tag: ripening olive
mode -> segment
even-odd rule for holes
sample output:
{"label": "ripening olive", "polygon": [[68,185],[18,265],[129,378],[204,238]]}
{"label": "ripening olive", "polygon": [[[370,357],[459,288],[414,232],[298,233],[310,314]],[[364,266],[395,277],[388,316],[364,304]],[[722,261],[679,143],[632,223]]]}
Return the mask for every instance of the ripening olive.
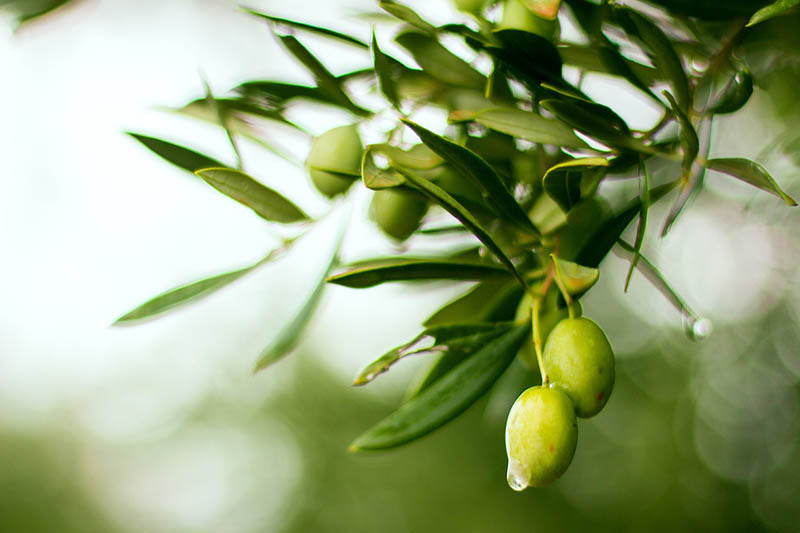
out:
{"label": "ripening olive", "polygon": [[377,190],[373,196],[370,207],[370,216],[387,235],[399,241],[405,240],[419,227],[423,217],[427,213],[429,205],[427,200],[420,194],[413,190],[397,188]]}
{"label": "ripening olive", "polygon": [[515,29],[522,30],[539,35],[549,40],[553,39],[558,27],[558,20],[547,20],[536,15],[532,12],[519,0],[505,0],[503,7],[503,12],[502,17],[498,25],[498,29]]}
{"label": "ripening olive", "polygon": [[505,438],[508,458],[508,482],[512,489],[520,491],[529,486],[541,486],[554,481],[564,473],[571,462],[577,445],[577,427],[574,406],[569,397],[559,389],[542,386],[536,386],[526,390],[517,398],[508,415]]}
{"label": "ripening olive", "polygon": [[590,319],[582,317],[564,319],[556,325],[550,334],[544,348],[543,361],[549,379],[553,386],[564,390],[574,402],[577,416],[587,418],[593,416],[599,412],[607,402],[613,388],[615,375],[613,351],[602,329]]}
{"label": "ripening olive", "polygon": [[328,197],[333,197],[346,191],[360,175],[360,171],[363,148],[356,125],[337,127],[327,131],[313,140],[306,164],[312,181],[318,190]]}

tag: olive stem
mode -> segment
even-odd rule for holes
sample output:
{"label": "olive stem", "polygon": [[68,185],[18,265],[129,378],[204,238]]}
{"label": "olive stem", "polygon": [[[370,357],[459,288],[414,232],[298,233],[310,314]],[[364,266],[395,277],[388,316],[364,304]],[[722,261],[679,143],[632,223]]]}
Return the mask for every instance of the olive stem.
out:
{"label": "olive stem", "polygon": [[543,295],[533,300],[532,309],[532,330],[533,342],[539,368],[542,379],[542,386],[546,385],[550,380],[544,367],[541,334],[539,320],[539,316],[541,311]]}

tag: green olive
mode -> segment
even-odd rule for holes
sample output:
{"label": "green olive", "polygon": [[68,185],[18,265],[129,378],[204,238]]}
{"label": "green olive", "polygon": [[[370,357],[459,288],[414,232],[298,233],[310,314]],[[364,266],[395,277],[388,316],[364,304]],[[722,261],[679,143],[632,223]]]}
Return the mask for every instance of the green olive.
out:
{"label": "green olive", "polygon": [[607,402],[613,388],[615,375],[613,351],[602,329],[590,319],[583,317],[564,319],[556,325],[550,334],[544,348],[543,361],[549,379],[553,386],[564,390],[574,402],[577,416],[586,418],[596,415]]}
{"label": "green olive", "polygon": [[360,175],[361,160],[363,153],[362,143],[355,125],[337,127],[327,131],[313,140],[306,164],[312,181],[319,191],[330,198],[346,191]]}
{"label": "green olive", "polygon": [[370,207],[370,215],[384,232],[391,237],[399,241],[405,240],[419,228],[421,222],[429,207],[428,201],[420,194],[412,190],[396,188],[378,190],[374,193]]}
{"label": "green olive", "polygon": [[572,460],[577,444],[577,427],[574,406],[569,397],[559,389],[542,386],[530,387],[520,395],[512,406],[507,419],[505,439],[508,458],[508,484],[515,490],[522,490],[529,486],[540,486],[553,482],[565,472]]}
{"label": "green olive", "polygon": [[458,10],[469,13],[478,13],[482,11],[488,0],[453,0],[454,5]]}
{"label": "green olive", "polygon": [[503,12],[502,17],[498,25],[498,29],[515,29],[522,30],[539,35],[549,40],[554,38],[558,25],[558,20],[547,20],[536,15],[532,12],[519,0],[505,0],[503,7]]}
{"label": "green olive", "polygon": [[[559,322],[568,317],[568,311],[566,307],[558,308],[558,293],[552,290],[547,293],[543,302],[539,322],[539,329],[541,341],[544,345],[550,333]],[[528,369],[538,371],[538,363],[532,337],[524,343],[518,353],[519,359]],[[517,309],[515,321],[531,320],[532,304],[532,298],[529,293],[525,293]],[[581,316],[582,310],[579,301],[573,301],[573,313],[577,316]]]}

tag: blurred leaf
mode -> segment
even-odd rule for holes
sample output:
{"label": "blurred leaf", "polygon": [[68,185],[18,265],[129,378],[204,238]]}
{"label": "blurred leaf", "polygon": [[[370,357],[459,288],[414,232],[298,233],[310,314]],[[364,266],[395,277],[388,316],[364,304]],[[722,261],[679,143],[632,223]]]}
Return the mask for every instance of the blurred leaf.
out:
{"label": "blurred leaf", "polygon": [[542,180],[544,190],[559,206],[566,213],[580,202],[582,197],[593,194],[609,165],[608,160],[604,158],[593,157],[587,158],[573,159],[556,165],[547,170]]}
{"label": "blurred leaf", "polygon": [[243,83],[233,89],[237,93],[248,100],[252,100],[257,99],[263,102],[266,107],[279,109],[294,98],[303,98],[328,104],[332,103],[336,103],[332,98],[323,92],[320,88],[281,82],[264,80],[265,81],[251,81]]}
{"label": "blurred leaf", "polygon": [[472,111],[460,110],[451,112],[448,118],[449,122],[474,121],[496,131],[521,139],[537,143],[577,148],[587,148],[586,143],[579,139],[570,128],[560,121],[546,118],[537,113],[509,108],[498,108],[478,111]]}
{"label": "blurred leaf", "polygon": [[6,0],[0,3],[1,8],[8,9],[14,13],[16,17],[16,24],[21,25],[24,23],[32,21],[49,13],[70,2],[72,0]]}
{"label": "blurred leaf", "polygon": [[667,8],[672,12],[682,15],[697,17],[702,19],[711,20],[719,20],[752,15],[753,11],[767,3],[770,0],[726,0],[721,2],[720,0],[651,0],[651,2]]}
{"label": "blurred leaf", "polygon": [[431,77],[451,86],[462,88],[471,88],[482,91],[486,83],[486,78],[462,59],[451,52],[446,48],[433,36],[415,31],[407,31],[396,36],[395,41],[408,51],[423,70]]}
{"label": "blurred leaf", "polygon": [[131,132],[125,132],[138,141],[150,150],[162,158],[176,166],[193,173],[197,170],[210,167],[226,167],[226,165],[214,159],[184,147],[160,139]]}
{"label": "blurred leaf", "polygon": [[374,150],[384,155],[396,164],[409,168],[419,170],[427,170],[441,165],[444,161],[441,157],[424,144],[420,144],[414,145],[407,150],[385,143],[370,145]]}
{"label": "blurred leaf", "polygon": [[403,67],[398,61],[383,53],[379,47],[374,30],[373,31],[371,46],[374,67],[379,83],[380,90],[395,109],[400,109],[400,98],[396,84],[398,66]]}
{"label": "blurred leaf", "polygon": [[424,144],[450,164],[456,171],[468,177],[483,191],[483,195],[495,209],[498,215],[531,234],[538,235],[537,230],[524,211],[489,164],[473,152],[449,140],[442,137],[407,119],[400,119],[417,134]]}
{"label": "blurred leaf", "polygon": [[207,168],[196,171],[196,174],[217,190],[248,207],[265,220],[283,223],[288,223],[309,220],[307,215],[291,202],[278,193],[262,184],[243,172],[227,168]]}
{"label": "blurred leaf", "polygon": [[787,11],[800,4],[800,0],[776,0],[771,4],[758,10],[750,19],[747,25],[749,27],[774,17],[786,14]]}
{"label": "blurred leaf", "polygon": [[122,325],[164,313],[182,305],[198,300],[226,286],[240,278],[272,259],[281,248],[272,251],[266,256],[254,264],[240,269],[207,278],[172,289],[158,295],[120,317],[112,325]]}
{"label": "blurred leaf", "polygon": [[218,102],[213,93],[207,79],[202,76],[202,80],[208,104],[213,108],[217,116],[218,124],[225,132],[236,159],[236,166],[239,170],[243,170],[243,162],[236,138],[228,124],[228,113],[226,108]]}
{"label": "blurred leaf", "polygon": [[432,25],[423,19],[414,11],[410,8],[392,1],[387,0],[378,2],[380,7],[393,16],[427,33],[432,34],[436,34],[436,28]]}
{"label": "blurred leaf", "polygon": [[542,100],[540,104],[558,118],[572,128],[611,146],[628,146],[632,140],[629,128],[623,119],[607,106],[575,98],[571,100],[550,99]]}
{"label": "blurred leaf", "polygon": [[552,20],[557,17],[561,0],[521,0],[524,5],[537,16],[545,19]]}
{"label": "blurred leaf", "polygon": [[362,159],[361,174],[364,185],[368,188],[373,190],[377,190],[394,187],[401,185],[406,181],[402,175],[392,168],[382,168],[377,165],[374,158],[374,154],[382,152],[382,147],[374,145],[368,145],[365,150]]}
{"label": "blurred leaf", "polygon": [[[372,381],[379,375],[388,371],[393,364],[410,355],[438,352],[457,352],[464,358],[486,342],[508,331],[512,326],[508,324],[477,323],[473,324],[462,324],[439,326],[427,329],[410,341],[389,351],[362,369],[354,380],[353,385],[364,385]],[[425,347],[421,346],[426,343],[430,344]]]}
{"label": "blurred leaf", "polygon": [[355,45],[362,48],[367,48],[370,46],[362,41],[349,35],[337,32],[333,30],[283,18],[273,16],[243,7],[244,11],[252,15],[263,18],[277,24],[283,25],[317,34],[322,36],[331,38],[345,43]]}
{"label": "blurred leaf", "polygon": [[551,257],[555,266],[556,275],[561,282],[570,294],[574,296],[578,296],[586,292],[596,283],[599,278],[599,272],[596,268],[584,266],[580,264],[559,258],[551,253]]}
{"label": "blurred leaf", "polygon": [[327,70],[323,64],[304,46],[293,35],[278,35],[278,37],[290,53],[311,73],[320,89],[336,104],[360,116],[364,116],[372,114],[367,110],[362,108],[353,103],[349,96],[345,93],[341,86],[342,82]]}
{"label": "blurred leaf", "polygon": [[495,256],[514,276],[524,288],[528,285],[513,263],[494,240],[469,211],[445,191],[427,179],[404,169],[398,168],[399,172],[410,182],[414,185],[426,196],[446,210],[468,228]]}
{"label": "blurred leaf", "polygon": [[633,271],[636,267],[641,256],[641,250],[646,232],[648,213],[650,205],[650,186],[649,173],[647,169],[646,162],[642,159],[639,160],[642,168],[642,178],[640,198],[641,206],[635,239],[634,248],[634,253],[626,278],[624,286],[624,292],[627,292]]}
{"label": "blurred leaf", "polygon": [[742,70],[737,70],[718,98],[717,102],[711,107],[710,112],[716,114],[722,114],[731,113],[737,111],[747,103],[753,91],[753,79],[749,72],[746,69]]}
{"label": "blurred leaf", "polygon": [[456,366],[419,395],[409,401],[354,441],[350,447],[351,451],[386,449],[398,446],[428,434],[457,416],[475,402],[499,377],[515,357],[522,343],[529,332],[529,327],[525,325],[515,327],[503,335],[492,340]]}
{"label": "blurred leaf", "polygon": [[507,269],[496,265],[450,261],[420,260],[400,261],[390,264],[352,270],[329,277],[327,282],[352,288],[369,288],[386,282],[399,281],[447,280],[479,280],[509,276]]}
{"label": "blurred leaf", "polygon": [[706,164],[707,168],[716,171],[725,173],[781,198],[789,206],[797,206],[796,202],[783,191],[774,179],[761,164],[751,160],[742,158],[718,158],[709,160]]}
{"label": "blurred leaf", "polygon": [[465,294],[453,300],[439,309],[423,322],[423,326],[430,327],[463,322],[481,321],[494,322],[514,319],[517,304],[523,293],[523,288],[517,283],[500,279],[484,281],[476,285]]}
{"label": "blurred leaf", "polygon": [[536,225],[544,235],[548,235],[563,227],[567,222],[567,215],[552,198],[551,196],[546,194],[539,194],[529,212],[530,218]]}
{"label": "blurred leaf", "polygon": [[534,90],[541,82],[548,82],[558,86],[567,85],[562,76],[562,60],[557,50],[551,41],[541,36],[526,31],[513,29],[496,30],[493,34],[500,43],[500,46],[485,46],[486,51],[499,62],[514,76],[522,83]]}

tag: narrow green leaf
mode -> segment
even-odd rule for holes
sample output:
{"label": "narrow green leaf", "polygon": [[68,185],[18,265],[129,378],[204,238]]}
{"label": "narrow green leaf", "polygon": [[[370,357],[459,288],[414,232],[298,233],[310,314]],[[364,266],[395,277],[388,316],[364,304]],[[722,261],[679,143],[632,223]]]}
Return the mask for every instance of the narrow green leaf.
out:
{"label": "narrow green leaf", "polygon": [[550,255],[554,263],[557,276],[569,293],[574,296],[579,296],[587,291],[596,283],[599,278],[599,271],[597,268],[585,266],[577,263],[561,259],[552,254]]}
{"label": "narrow green leaf", "polygon": [[420,17],[415,11],[408,7],[392,1],[387,0],[378,2],[380,8],[381,8],[393,16],[423,31],[432,35],[436,33],[436,28],[432,25]]}
{"label": "narrow green leaf", "polygon": [[524,287],[527,287],[527,283],[516,268],[513,263],[494,240],[475,218],[462,205],[446,192],[429,180],[402,168],[398,168],[405,178],[414,185],[426,196],[446,210],[463,224],[484,244]]}
{"label": "narrow green leaf", "polygon": [[685,182],[688,178],[693,163],[699,152],[699,140],[695,129],[688,116],[682,109],[674,97],[667,91],[662,92],[669,102],[680,126],[680,137],[682,146],[684,151],[682,165],[683,174],[682,178]]}
{"label": "narrow green leaf", "polygon": [[749,27],[774,17],[786,14],[786,12],[800,3],[800,0],[778,0],[758,10],[750,19],[747,25]]}
{"label": "narrow green leaf", "polygon": [[274,257],[278,250],[273,250],[264,258],[252,265],[233,271],[217,275],[187,284],[167,291],[158,295],[120,317],[112,325],[123,325],[133,322],[153,317],[202,298],[228,285],[251,272]]}
{"label": "narrow green leaf", "polygon": [[376,162],[374,157],[377,153],[381,153],[382,149],[379,146],[371,145],[366,147],[362,158],[361,171],[362,181],[366,187],[373,190],[377,190],[399,186],[406,182],[401,174],[392,168],[381,168]]}
{"label": "narrow green leaf", "polygon": [[467,87],[482,91],[486,83],[486,78],[462,59],[451,52],[446,48],[433,36],[415,31],[409,31],[400,34],[395,38],[396,42],[411,53],[414,59],[424,71],[433,78],[451,86],[462,88]]}
{"label": "narrow green leaf", "polygon": [[772,194],[780,198],[789,206],[796,206],[797,202],[794,200],[783,191],[774,179],[762,165],[752,160],[741,158],[718,158],[709,160],[706,164],[707,168],[713,170],[727,174]]}
{"label": "narrow green leaf", "polygon": [[532,112],[509,108],[499,108],[477,111],[469,111],[461,110],[450,112],[449,122],[474,121],[490,129],[521,139],[537,143],[576,148],[587,148],[586,143],[576,136],[570,127],[566,126],[563,122],[543,117],[539,114]]}
{"label": "narrow green leaf", "polygon": [[634,246],[634,253],[626,278],[623,292],[627,292],[634,269],[636,268],[641,256],[641,248],[643,244],[646,231],[648,214],[650,203],[650,184],[649,173],[644,159],[640,160],[643,171],[640,198],[641,205]]}
{"label": "narrow green leaf", "polygon": [[426,435],[454,418],[465,410],[490,388],[512,361],[529,332],[529,326],[518,326],[501,336],[489,341],[486,345],[459,364],[416,397],[409,401],[354,441],[350,448],[351,451],[386,449],[398,446]]}
{"label": "narrow green leaf", "polygon": [[320,89],[337,105],[350,111],[357,115],[362,116],[371,115],[369,111],[354,104],[350,98],[342,88],[342,81],[328,71],[326,67],[303,45],[293,35],[278,35],[278,37],[289,52],[311,73]]}
{"label": "narrow green leaf", "polygon": [[352,288],[369,288],[387,282],[399,281],[450,280],[481,280],[502,277],[509,277],[507,269],[497,265],[450,261],[418,260],[408,260],[383,265],[356,269],[328,277],[327,282]]}
{"label": "narrow green leaf", "polygon": [[398,61],[385,54],[379,47],[374,30],[373,31],[371,46],[374,67],[378,80],[380,90],[395,109],[400,109],[400,98],[396,83],[398,66],[402,66]]}
{"label": "narrow green leaf", "polygon": [[490,340],[508,331],[512,326],[508,324],[476,323],[441,326],[426,329],[412,340],[387,352],[363,368],[354,380],[352,384],[358,386],[367,384],[383,373],[389,370],[391,366],[407,356],[438,352],[459,352],[460,356],[465,357]]}
{"label": "narrow green leaf", "polygon": [[723,114],[732,113],[739,110],[746,104],[753,92],[753,78],[745,68],[741,70],[737,70],[729,82],[718,97],[716,102],[709,110],[710,113],[717,114]]}
{"label": "narrow green leaf", "polygon": [[629,128],[622,118],[609,108],[600,104],[575,98],[571,100],[555,99],[547,99],[540,102],[542,106],[570,127],[611,146],[628,146],[632,139]]}
{"label": "narrow green leaf", "polygon": [[202,178],[210,185],[222,193],[248,207],[265,220],[283,223],[288,223],[309,220],[307,215],[291,202],[278,193],[262,184],[243,172],[227,168],[207,168],[196,171],[197,175]]}
{"label": "narrow green leaf", "polygon": [[333,39],[362,48],[370,47],[364,42],[354,37],[326,28],[283,18],[273,16],[243,7],[244,11],[252,15],[263,18],[274,23],[302,30]]}
{"label": "narrow green leaf", "polygon": [[592,157],[573,159],[556,165],[547,170],[542,181],[544,190],[558,205],[566,213],[582,200],[586,196],[594,193],[597,186],[604,175],[609,164],[608,160],[604,158]]}
{"label": "narrow green leaf", "polygon": [[567,86],[562,77],[562,60],[557,50],[551,41],[541,36],[526,31],[514,29],[505,29],[493,32],[500,45],[485,47],[486,51],[499,62],[522,83],[534,90],[541,82],[548,82],[558,86]]}
{"label": "narrow green leaf", "polygon": [[472,151],[438,135],[407,119],[400,119],[418,135],[422,142],[446,161],[458,172],[468,177],[482,190],[483,194],[499,215],[531,234],[538,235],[537,230],[524,211],[511,194],[503,182],[488,163]]}
{"label": "narrow green leaf", "polygon": [[290,101],[296,98],[303,98],[328,104],[336,102],[331,97],[323,92],[319,87],[315,87],[281,82],[264,80],[265,81],[251,81],[243,83],[232,90],[247,100],[258,100],[264,103],[267,108],[271,108],[280,109]]}
{"label": "narrow green leaf", "polygon": [[193,173],[197,170],[210,167],[225,167],[226,165],[212,158],[179,145],[174,144],[160,139],[131,132],[125,132],[138,141],[150,150],[162,158],[176,166]]}
{"label": "narrow green leaf", "polygon": [[517,304],[523,293],[522,287],[518,283],[497,279],[484,281],[476,285],[463,295],[458,297],[439,309],[423,322],[423,326],[430,327],[464,322],[479,321],[495,322],[514,319]]}
{"label": "narrow green leaf", "polygon": [[243,170],[243,162],[236,138],[228,124],[229,119],[227,110],[223,105],[219,103],[215,97],[207,80],[203,77],[202,79],[208,104],[214,109],[217,116],[219,126],[224,130],[235,155],[236,161],[236,166],[239,170]]}

